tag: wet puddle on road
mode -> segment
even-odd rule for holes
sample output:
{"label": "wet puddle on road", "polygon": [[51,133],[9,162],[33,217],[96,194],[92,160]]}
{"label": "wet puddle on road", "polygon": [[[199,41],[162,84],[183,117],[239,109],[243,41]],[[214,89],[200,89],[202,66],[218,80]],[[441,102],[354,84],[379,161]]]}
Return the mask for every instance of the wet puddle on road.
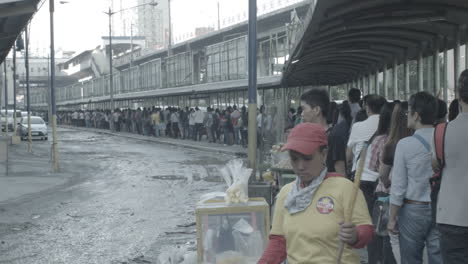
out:
{"label": "wet puddle on road", "polygon": [[148,176],[146,177],[151,178],[155,180],[173,180],[171,181],[180,180],[187,180],[187,178],[182,176],[170,175],[162,175],[158,176]]}

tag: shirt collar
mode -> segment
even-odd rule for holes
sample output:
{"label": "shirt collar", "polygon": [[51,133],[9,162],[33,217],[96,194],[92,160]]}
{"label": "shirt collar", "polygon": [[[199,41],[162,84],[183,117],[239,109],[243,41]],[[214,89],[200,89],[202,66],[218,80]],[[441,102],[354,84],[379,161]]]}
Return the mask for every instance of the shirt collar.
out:
{"label": "shirt collar", "polygon": [[415,134],[416,134],[420,135],[428,133],[432,133],[433,132],[433,128],[421,128],[417,130],[416,129]]}

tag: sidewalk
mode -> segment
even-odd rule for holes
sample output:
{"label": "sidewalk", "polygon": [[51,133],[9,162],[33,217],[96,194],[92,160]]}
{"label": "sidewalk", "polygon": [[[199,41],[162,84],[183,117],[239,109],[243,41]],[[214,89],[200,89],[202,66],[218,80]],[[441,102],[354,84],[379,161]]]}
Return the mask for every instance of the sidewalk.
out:
{"label": "sidewalk", "polygon": [[194,149],[211,152],[216,152],[243,157],[247,157],[247,148],[244,148],[238,145],[226,146],[222,144],[214,143],[209,143],[205,141],[195,141],[191,140],[175,139],[164,137],[145,136],[137,134],[125,132],[111,132],[111,130],[80,127],[69,126],[63,125],[58,126],[63,128],[79,130],[109,135],[127,138],[131,139],[140,140],[170,145]]}
{"label": "sidewalk", "polygon": [[[28,153],[26,143],[22,142],[22,144],[16,145],[10,145],[8,150],[9,154],[9,160],[7,164],[1,164],[0,168],[0,205],[7,201],[11,201],[25,196],[35,194],[65,184],[74,174],[67,169],[63,169],[60,173],[53,173],[50,158],[48,154],[49,147],[48,142],[39,142],[35,144],[33,153]],[[68,168],[68,165],[63,167]]]}

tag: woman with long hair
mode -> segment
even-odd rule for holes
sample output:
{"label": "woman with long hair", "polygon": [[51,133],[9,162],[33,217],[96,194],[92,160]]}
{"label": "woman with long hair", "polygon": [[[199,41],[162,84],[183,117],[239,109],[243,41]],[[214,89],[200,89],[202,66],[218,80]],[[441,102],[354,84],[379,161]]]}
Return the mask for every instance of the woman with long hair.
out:
{"label": "woman with long hair", "polygon": [[[376,132],[369,141],[370,141],[367,153],[363,174],[374,175],[371,177],[366,179],[375,179],[375,181],[361,181],[361,187],[364,191],[366,189],[370,191],[364,193],[369,193],[371,196],[366,199],[370,213],[372,214],[374,210],[374,202],[383,195],[376,189],[378,183],[380,160],[380,154],[382,151],[390,130],[391,120],[392,113],[395,105],[394,103],[386,103],[382,108],[380,113],[378,126]],[[391,249],[389,237],[379,234],[377,234],[368,246],[368,251],[369,263],[395,264],[395,261]]]}
{"label": "woman with long hair", "polygon": [[[390,191],[391,177],[391,173],[393,165],[394,156],[397,144],[401,139],[412,135],[415,132],[407,126],[407,119],[408,103],[406,102],[395,104],[391,119],[389,133],[380,155],[379,178],[379,183],[375,192],[383,196],[388,196]],[[395,262],[399,264],[401,260],[399,247],[398,236],[390,234],[389,235],[390,242],[395,260]]]}

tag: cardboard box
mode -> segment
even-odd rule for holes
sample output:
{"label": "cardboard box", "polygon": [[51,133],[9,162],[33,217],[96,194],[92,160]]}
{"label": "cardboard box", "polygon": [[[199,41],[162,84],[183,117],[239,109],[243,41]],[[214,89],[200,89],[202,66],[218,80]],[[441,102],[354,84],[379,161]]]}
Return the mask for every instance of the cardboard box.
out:
{"label": "cardboard box", "polygon": [[197,234],[198,256],[198,263],[209,264],[222,264],[226,263],[249,264],[256,264],[263,252],[268,242],[270,227],[269,205],[264,198],[250,198],[248,204],[226,205],[225,200],[213,199],[197,205],[196,210]]}

